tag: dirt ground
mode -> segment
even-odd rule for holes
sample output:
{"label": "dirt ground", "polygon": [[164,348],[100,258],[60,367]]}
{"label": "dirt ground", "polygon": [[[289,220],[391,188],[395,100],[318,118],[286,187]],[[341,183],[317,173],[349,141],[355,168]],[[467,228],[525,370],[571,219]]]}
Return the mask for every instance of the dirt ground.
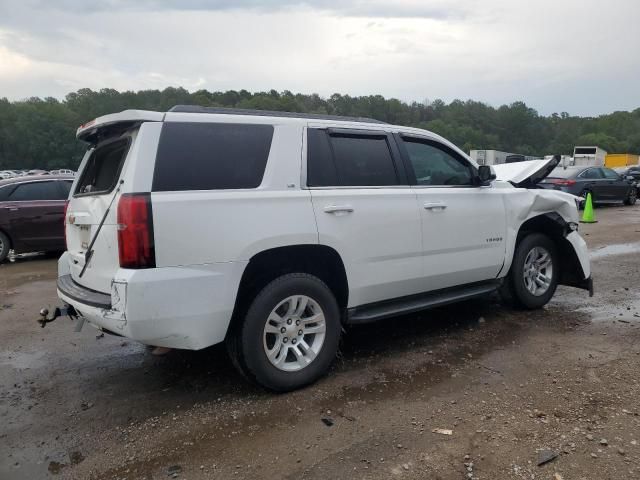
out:
{"label": "dirt ground", "polygon": [[490,298],[351,329],[345,336],[340,356],[329,376],[302,391],[281,395],[270,394],[248,385],[233,369],[221,346],[198,352],[173,352],[163,357],[152,357],[144,346],[115,336],[101,336],[90,326],[75,334],[71,322],[63,318],[42,329],[35,322],[40,307],[55,304],[55,259],[37,257],[0,265],[0,479],[76,478],[81,479],[336,478],[389,479],[631,479],[640,477],[640,206],[596,209],[599,223],[580,226],[592,250],[596,295],[591,299],[584,291],[561,287],[546,309],[534,312],[513,311]]}

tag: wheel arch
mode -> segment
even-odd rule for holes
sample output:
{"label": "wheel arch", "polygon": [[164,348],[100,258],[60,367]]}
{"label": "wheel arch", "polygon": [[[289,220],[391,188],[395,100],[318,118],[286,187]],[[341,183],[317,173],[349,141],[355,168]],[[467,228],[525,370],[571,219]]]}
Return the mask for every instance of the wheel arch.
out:
{"label": "wheel arch", "polygon": [[276,278],[289,273],[307,273],[318,277],[329,287],[336,297],[339,306],[342,311],[346,310],[349,291],[346,270],[342,259],[336,250],[325,245],[311,244],[301,244],[270,248],[252,256],[244,270],[241,278],[230,324],[227,335],[233,330],[243,317],[252,299],[270,282]]}
{"label": "wheel arch", "polygon": [[512,259],[518,244],[528,233],[542,233],[551,239],[557,247],[557,251],[560,263],[560,273],[559,284],[564,285],[576,286],[584,282],[585,276],[583,269],[575,250],[573,246],[567,237],[573,230],[570,225],[562,216],[555,212],[549,212],[531,217],[521,224],[518,230],[513,250],[509,258]]}

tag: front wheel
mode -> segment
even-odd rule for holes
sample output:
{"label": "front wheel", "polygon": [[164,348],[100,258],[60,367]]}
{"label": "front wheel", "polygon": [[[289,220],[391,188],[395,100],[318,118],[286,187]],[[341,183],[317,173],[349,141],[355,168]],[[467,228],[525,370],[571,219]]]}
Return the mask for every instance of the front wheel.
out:
{"label": "front wheel", "polygon": [[504,290],[508,291],[508,297],[517,306],[529,309],[538,309],[547,304],[553,296],[557,287],[560,273],[555,244],[549,237],[540,233],[531,233],[522,238],[516,247],[510,272],[505,281]]}
{"label": "front wheel", "polygon": [[268,389],[281,392],[293,390],[314,382],[327,371],[337,353],[341,331],[340,310],[332,291],[317,277],[303,273],[282,275],[264,287],[251,303],[243,322],[229,338],[229,351],[235,364],[247,378]]}

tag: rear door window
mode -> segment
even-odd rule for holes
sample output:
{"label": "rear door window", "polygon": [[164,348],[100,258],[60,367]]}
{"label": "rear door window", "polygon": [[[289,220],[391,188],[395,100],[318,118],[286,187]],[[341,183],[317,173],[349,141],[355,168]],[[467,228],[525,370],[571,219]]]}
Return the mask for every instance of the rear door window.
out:
{"label": "rear door window", "polygon": [[11,201],[31,201],[54,200],[62,200],[67,198],[58,187],[57,182],[53,181],[44,181],[42,182],[37,182],[20,184],[10,193],[8,200]]}
{"label": "rear door window", "polygon": [[224,189],[249,189],[256,188],[261,184],[270,151],[274,128],[270,125],[167,122],[163,125],[158,149],[153,180],[153,191],[209,190]]}
{"label": "rear door window", "polygon": [[606,168],[601,168],[604,178],[613,180],[617,180],[619,179],[619,175],[614,171],[610,169]]}
{"label": "rear door window", "polygon": [[307,185],[313,187],[340,186],[348,187],[391,186],[400,184],[396,168],[389,144],[389,137],[386,132],[373,132],[365,133],[354,130],[350,131],[341,129],[333,131],[321,129],[308,129],[307,140]]}
{"label": "rear door window", "polygon": [[113,190],[120,176],[120,173],[129,148],[130,142],[129,137],[106,143],[97,147],[91,154],[83,171],[75,191],[75,195],[94,195],[107,194]]}
{"label": "rear door window", "polygon": [[580,174],[580,178],[589,179],[599,179],[603,178],[603,177],[599,168],[591,168],[587,170],[586,170]]}

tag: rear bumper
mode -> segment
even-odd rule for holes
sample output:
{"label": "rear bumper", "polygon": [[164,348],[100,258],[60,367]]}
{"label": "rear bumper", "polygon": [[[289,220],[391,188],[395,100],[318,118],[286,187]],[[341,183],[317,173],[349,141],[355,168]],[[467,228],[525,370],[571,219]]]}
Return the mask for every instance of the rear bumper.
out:
{"label": "rear bumper", "polygon": [[111,284],[111,294],[90,290],[73,281],[68,270],[67,253],[59,260],[58,295],[61,300],[74,307],[78,314],[94,326],[146,344],[174,348],[198,350],[223,341],[226,335],[235,303],[236,294],[245,264],[239,262],[181,267],[170,267],[140,270],[119,269]]}

